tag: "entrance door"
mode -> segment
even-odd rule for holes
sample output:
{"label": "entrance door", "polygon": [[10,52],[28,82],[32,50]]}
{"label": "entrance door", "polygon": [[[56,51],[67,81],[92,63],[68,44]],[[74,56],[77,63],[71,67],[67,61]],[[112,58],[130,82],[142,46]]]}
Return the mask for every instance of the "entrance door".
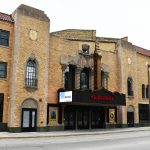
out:
{"label": "entrance door", "polygon": [[36,123],[37,113],[37,109],[25,108],[23,108],[22,111],[22,131],[28,132],[35,131],[36,131]]}
{"label": "entrance door", "polygon": [[75,118],[76,114],[75,116],[75,111],[71,110],[65,110],[64,117],[65,121],[64,119],[65,129],[66,129],[70,130],[75,129]]}
{"label": "entrance door", "polygon": [[134,112],[127,112],[127,119],[128,127],[134,127]]}
{"label": "entrance door", "polygon": [[83,111],[79,110],[78,113],[78,118],[77,116],[78,120],[78,129],[88,129],[89,127],[89,112],[86,110],[81,110]]}
{"label": "entrance door", "polygon": [[91,115],[91,128],[94,128],[92,129],[97,128],[103,128],[104,127],[105,117],[105,112],[103,108],[99,109],[95,109],[97,108],[93,109],[92,108]]}
{"label": "entrance door", "polygon": [[100,112],[98,111],[92,111],[91,114],[91,127],[94,128],[100,128]]}

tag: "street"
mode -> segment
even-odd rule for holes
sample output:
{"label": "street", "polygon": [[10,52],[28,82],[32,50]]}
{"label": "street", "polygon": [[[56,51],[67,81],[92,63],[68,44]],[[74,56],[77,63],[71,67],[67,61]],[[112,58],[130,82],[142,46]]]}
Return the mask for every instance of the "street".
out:
{"label": "street", "polygon": [[61,150],[111,150],[134,150],[132,149],[141,150],[150,150],[150,132],[149,130],[147,131],[126,132],[120,133],[103,134],[99,135],[86,135],[74,136],[54,137],[50,137],[34,138],[30,138],[10,139],[0,139],[0,150]]}

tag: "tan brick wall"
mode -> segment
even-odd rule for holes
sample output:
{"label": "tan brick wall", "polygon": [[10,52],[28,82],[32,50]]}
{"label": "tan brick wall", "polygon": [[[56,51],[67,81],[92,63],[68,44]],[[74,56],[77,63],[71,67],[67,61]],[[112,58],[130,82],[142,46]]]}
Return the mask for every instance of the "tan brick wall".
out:
{"label": "tan brick wall", "polygon": [[147,64],[150,64],[150,58],[147,56],[145,56],[141,54],[137,54],[137,65],[138,63],[137,68],[138,84],[138,100],[139,102],[144,104],[148,104],[149,102],[147,98],[142,98],[142,84],[146,85],[145,86],[145,89],[148,84],[148,71]]}
{"label": "tan brick wall", "polygon": [[[50,54],[49,65],[50,63],[49,70],[49,98],[48,102],[51,103],[56,103],[58,102],[57,91],[59,88],[63,88],[64,87],[63,82],[63,77],[62,66],[60,63],[60,59],[62,55],[75,56],[79,55],[79,51],[80,53],[81,51],[82,44],[86,44],[90,45],[90,54],[93,54],[95,49],[95,42],[76,41],[72,41],[63,39],[55,36],[51,36],[50,39]],[[76,78],[76,85],[77,83],[78,82]]]}
{"label": "tan brick wall", "polygon": [[116,44],[114,43],[110,43],[104,42],[106,43],[100,42],[99,43],[99,48],[102,56],[101,63],[108,65],[109,69],[108,87],[108,90],[113,91],[111,92],[118,91],[119,93],[119,73],[118,64],[117,57],[116,48],[115,50]]}
{"label": "tan brick wall", "polygon": [[[133,106],[134,110],[134,119],[135,123],[137,123],[139,122],[138,113],[138,87],[137,70],[137,54],[133,45],[132,44],[125,41],[123,41],[122,45],[122,49],[123,53],[122,54],[123,70],[123,74],[122,78],[125,78],[123,79],[122,88],[122,92],[126,94],[126,107],[124,109],[124,122],[127,123],[127,114],[128,106]],[[133,88],[134,96],[132,97],[128,97],[127,88],[127,81],[128,77],[132,77],[133,81]]]}
{"label": "tan brick wall", "polygon": [[60,63],[60,59],[61,55],[62,55],[66,54],[75,56],[78,51],[79,45],[74,42],[69,41],[53,36],[51,36],[50,39],[50,50],[49,67],[49,88],[48,92],[49,96],[48,102],[51,103],[57,103],[58,98],[57,95],[57,91],[59,88],[63,88],[64,85],[62,85],[62,76],[63,78],[62,72],[62,68]]}
{"label": "tan brick wall", "polygon": [[116,50],[116,44],[115,43],[103,42],[99,42],[99,49],[103,51],[115,52]]}
{"label": "tan brick wall", "polygon": [[52,35],[54,35],[58,36],[62,38],[66,38],[79,39],[95,39],[96,37],[96,31],[94,30],[83,30],[71,29],[67,29],[69,30],[64,30],[56,32],[53,32]]}
{"label": "tan brick wall", "polygon": [[3,122],[6,123],[7,123],[8,119],[8,113],[9,97],[9,92],[10,78],[11,58],[12,54],[13,40],[13,33],[14,35],[13,31],[14,27],[13,29],[13,24],[11,23],[6,22],[2,21],[0,21],[0,29],[5,30],[10,32],[9,43],[9,47],[0,45],[0,61],[5,62],[7,62],[7,78],[5,79],[0,79],[0,93],[4,93],[4,101],[3,118]]}
{"label": "tan brick wall", "polygon": [[[12,80],[10,96],[11,98],[10,112],[9,121],[9,127],[20,127],[21,123],[21,107],[24,100],[28,98],[32,98],[35,99],[38,104],[38,115],[37,122],[38,126],[45,126],[46,124],[46,119],[47,109],[48,77],[48,70],[49,48],[49,23],[47,22],[41,21],[32,17],[20,15],[16,14],[15,19],[15,44],[13,54],[13,65],[12,76],[11,80]],[[33,54],[38,63],[38,86],[37,90],[33,90],[29,91],[25,88],[25,73],[26,63],[29,57],[32,57]],[[38,35],[38,37],[36,41],[31,40],[29,36],[29,32],[31,29],[37,31]],[[42,98],[42,102],[38,101]]]}

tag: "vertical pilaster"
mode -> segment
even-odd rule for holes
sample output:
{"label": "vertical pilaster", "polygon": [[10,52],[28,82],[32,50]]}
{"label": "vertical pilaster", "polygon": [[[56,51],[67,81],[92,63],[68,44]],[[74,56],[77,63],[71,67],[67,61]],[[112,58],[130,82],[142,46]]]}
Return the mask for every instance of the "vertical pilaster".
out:
{"label": "vertical pilaster", "polygon": [[80,89],[80,78],[81,68],[77,68],[76,71],[76,89]]}

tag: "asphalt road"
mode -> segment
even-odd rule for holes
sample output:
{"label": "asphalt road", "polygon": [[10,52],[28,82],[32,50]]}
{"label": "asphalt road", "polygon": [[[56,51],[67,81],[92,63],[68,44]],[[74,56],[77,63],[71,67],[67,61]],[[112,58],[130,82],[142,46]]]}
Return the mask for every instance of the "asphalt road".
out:
{"label": "asphalt road", "polygon": [[150,150],[150,131],[137,131],[139,132],[134,132],[116,133],[108,134],[94,135],[70,136],[60,137],[38,138],[10,139],[1,139],[0,142],[0,150],[135,150],[133,149],[140,150]]}

